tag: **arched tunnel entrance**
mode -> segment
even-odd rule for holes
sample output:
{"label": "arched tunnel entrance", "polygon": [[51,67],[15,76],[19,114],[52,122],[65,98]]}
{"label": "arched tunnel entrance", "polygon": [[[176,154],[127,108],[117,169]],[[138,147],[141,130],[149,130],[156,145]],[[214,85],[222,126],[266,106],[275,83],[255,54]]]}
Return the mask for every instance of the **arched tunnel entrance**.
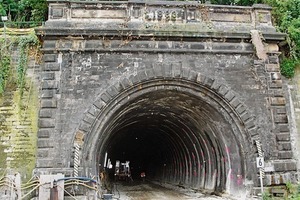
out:
{"label": "arched tunnel entrance", "polygon": [[[136,85],[121,93],[109,103],[105,105],[94,126],[85,148],[89,149],[85,156],[91,158],[91,163],[86,162],[87,167],[93,168],[99,172],[105,162],[106,155],[114,166],[117,159],[122,162],[129,161],[133,178],[137,178],[142,171],[146,172],[148,180],[161,181],[205,191],[220,193],[225,191],[231,193],[242,190],[245,179],[252,178],[247,176],[246,161],[250,150],[247,135],[239,118],[229,104],[219,95],[209,88],[185,81],[155,80]],[[115,173],[113,167],[111,173]]]}

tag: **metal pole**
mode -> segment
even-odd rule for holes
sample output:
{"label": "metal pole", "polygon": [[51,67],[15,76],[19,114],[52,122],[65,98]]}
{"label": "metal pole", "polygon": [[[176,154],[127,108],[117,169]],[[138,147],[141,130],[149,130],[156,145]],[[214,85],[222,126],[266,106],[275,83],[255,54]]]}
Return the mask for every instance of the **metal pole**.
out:
{"label": "metal pole", "polygon": [[6,40],[6,25],[5,21],[3,21],[4,27],[4,46],[6,49],[6,43],[7,45]]}
{"label": "metal pole", "polygon": [[260,180],[261,190],[262,200],[263,198],[263,191],[264,193],[263,188],[263,180],[262,173],[263,175],[262,170],[262,168],[260,168]]}
{"label": "metal pole", "polygon": [[6,38],[6,21],[8,20],[7,16],[1,16],[1,20],[3,21],[4,27],[4,41],[5,39],[4,44],[5,49],[6,47],[6,43],[7,45]]}

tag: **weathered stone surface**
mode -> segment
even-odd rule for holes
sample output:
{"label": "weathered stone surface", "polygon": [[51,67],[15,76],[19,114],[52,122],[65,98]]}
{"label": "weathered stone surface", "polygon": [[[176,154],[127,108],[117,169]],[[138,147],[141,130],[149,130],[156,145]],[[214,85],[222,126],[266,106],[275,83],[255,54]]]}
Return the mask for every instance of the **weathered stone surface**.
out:
{"label": "weathered stone surface", "polygon": [[286,133],[282,133],[276,134],[276,137],[278,141],[290,141],[290,133],[288,132]]}
{"label": "weathered stone surface", "polygon": [[284,97],[273,97],[269,99],[271,100],[270,101],[271,105],[276,106],[284,106],[286,103],[286,101]]}
{"label": "weathered stone surface", "polygon": [[40,129],[39,128],[38,134],[38,138],[49,138],[51,133],[51,131],[52,131],[54,130]]}
{"label": "weathered stone surface", "polygon": [[54,90],[42,90],[40,96],[41,94],[41,98],[53,98],[54,96],[54,92],[55,94]]}
{"label": "weathered stone surface", "polygon": [[42,80],[54,80],[55,77],[55,73],[51,72],[47,72],[43,73],[40,75]]}
{"label": "weathered stone surface", "polygon": [[280,66],[277,64],[266,64],[265,66],[267,71],[270,72],[280,72]]}
{"label": "weathered stone surface", "polygon": [[56,108],[57,106],[57,100],[55,99],[48,100],[44,99],[41,101],[41,108]]}
{"label": "weathered stone surface", "polygon": [[[153,144],[150,148],[155,152],[158,144],[165,143],[161,150],[163,156],[186,164],[171,163],[166,158],[167,177],[175,183],[184,179],[183,184],[195,187],[209,187],[213,181],[223,191],[229,188],[239,188],[238,182],[244,183],[245,179],[236,180],[236,177],[246,177],[253,181],[257,179],[255,166],[245,164],[252,162],[260,150],[265,154],[266,162],[275,163],[270,172],[275,173],[288,172],[293,173],[296,169],[291,148],[286,94],[283,88],[285,83],[280,74],[277,54],[266,51],[265,62],[254,57],[255,49],[250,41],[250,30],[261,31],[266,46],[275,44],[284,39],[283,34],[277,33],[271,23],[270,8],[256,7],[199,6],[197,2],[172,2],[166,7],[159,2],[135,2],[134,6],[129,2],[103,2],[100,7],[96,2],[89,2],[88,7],[82,2],[71,2],[59,6],[50,2],[49,20],[41,30],[40,35],[44,41],[43,50],[45,54],[42,68],[41,99],[39,143],[39,149],[51,149],[48,154],[44,151],[40,151],[37,167],[42,168],[58,167],[68,171],[75,155],[73,147],[78,131],[84,135],[80,141],[79,155],[82,166],[80,173],[88,175],[97,171],[99,162],[103,161],[103,155],[106,151],[117,154],[118,149],[115,145],[123,139],[127,147],[131,146],[124,135],[140,132],[133,140],[142,139],[144,133],[151,136]],[[222,178],[217,178],[206,171],[202,172],[202,167],[215,171]],[[227,177],[234,177],[230,186],[225,184]],[[161,168],[155,172],[162,177]],[[253,146],[259,140],[262,146]],[[169,11],[175,15],[169,19]],[[262,40],[258,36],[257,40],[262,44]],[[52,158],[53,164],[48,163]],[[225,181],[221,185],[219,180]],[[67,12],[61,12],[61,8]]]}
{"label": "weathered stone surface", "polygon": [[56,60],[57,55],[55,54],[47,54],[43,55],[43,58],[44,62],[55,62]]}
{"label": "weathered stone surface", "polygon": [[38,141],[38,145],[37,143],[38,148],[42,148],[40,149],[47,148],[52,148],[53,146],[53,140],[45,139],[39,139]]}
{"label": "weathered stone surface", "polygon": [[283,161],[281,162],[276,162],[274,163],[274,167],[275,171],[279,172],[286,171],[293,171],[297,169],[296,163],[291,161]]}
{"label": "weathered stone surface", "polygon": [[55,127],[55,120],[53,119],[39,119],[39,123],[37,124],[39,124],[39,128],[50,128]]}

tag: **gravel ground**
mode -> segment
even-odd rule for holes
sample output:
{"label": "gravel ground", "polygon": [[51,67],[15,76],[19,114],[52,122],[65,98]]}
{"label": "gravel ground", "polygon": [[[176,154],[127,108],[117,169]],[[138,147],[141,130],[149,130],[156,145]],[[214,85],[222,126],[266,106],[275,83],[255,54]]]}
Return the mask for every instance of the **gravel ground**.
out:
{"label": "gravel ground", "polygon": [[[206,195],[201,193],[197,193],[191,190],[190,191],[176,187],[177,188],[165,187],[159,185],[147,182],[139,182],[129,183],[119,182],[114,184],[113,199],[126,200],[205,200],[235,200],[232,198],[223,196],[223,197],[211,195]],[[239,200],[243,200],[240,197]]]}

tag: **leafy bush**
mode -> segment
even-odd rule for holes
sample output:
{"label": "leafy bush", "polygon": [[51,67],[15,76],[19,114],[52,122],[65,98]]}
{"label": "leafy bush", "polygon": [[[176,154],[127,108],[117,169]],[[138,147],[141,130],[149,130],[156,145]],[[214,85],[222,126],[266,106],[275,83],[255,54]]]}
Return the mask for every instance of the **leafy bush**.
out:
{"label": "leafy bush", "polygon": [[0,93],[1,95],[4,91],[5,85],[6,85],[6,81],[7,81],[10,69],[10,57],[6,55],[0,55]]}
{"label": "leafy bush", "polygon": [[281,74],[286,77],[289,78],[293,77],[295,73],[295,67],[297,66],[298,62],[297,60],[293,59],[285,58],[281,63],[280,70],[281,68]]}

